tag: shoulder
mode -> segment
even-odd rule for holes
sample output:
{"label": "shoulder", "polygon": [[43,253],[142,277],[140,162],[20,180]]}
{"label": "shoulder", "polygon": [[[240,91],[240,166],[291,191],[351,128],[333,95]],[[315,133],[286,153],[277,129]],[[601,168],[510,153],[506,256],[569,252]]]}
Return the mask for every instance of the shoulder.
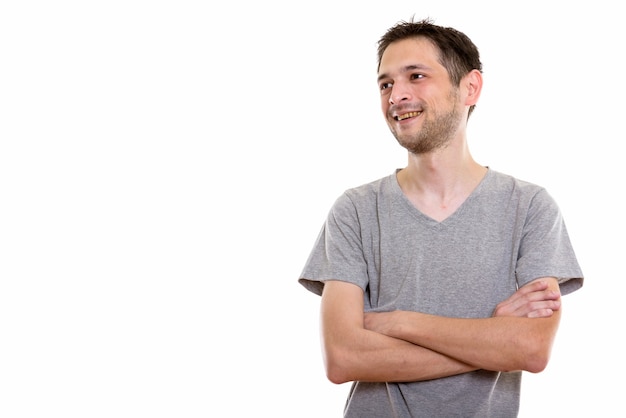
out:
{"label": "shoulder", "polygon": [[395,173],[348,189],[346,189],[338,198],[336,204],[351,204],[359,207],[362,204],[368,204],[379,199],[382,194],[393,194],[397,183]]}
{"label": "shoulder", "polygon": [[491,169],[489,170],[490,182],[496,186],[502,188],[516,189],[527,192],[532,191],[536,191],[544,188],[537,184],[521,179],[505,173]]}
{"label": "shoulder", "polygon": [[399,188],[394,174],[354,187],[345,190],[336,200],[330,212],[333,216],[342,218],[346,217],[353,217],[356,219],[363,219],[371,217],[376,213],[382,202],[388,202],[395,199],[395,195],[399,192],[394,189]]}
{"label": "shoulder", "polygon": [[526,198],[531,200],[538,196],[549,197],[547,190],[543,186],[507,174],[490,169],[488,181],[485,182],[487,188],[492,191],[496,191],[514,196]]}
{"label": "shoulder", "polygon": [[545,187],[535,183],[518,178],[508,174],[490,170],[490,180],[486,182],[487,196],[492,195],[493,199],[507,205],[512,205],[517,208],[518,213],[533,214],[541,213],[546,215],[551,214],[549,217],[558,216],[559,212],[558,204]]}

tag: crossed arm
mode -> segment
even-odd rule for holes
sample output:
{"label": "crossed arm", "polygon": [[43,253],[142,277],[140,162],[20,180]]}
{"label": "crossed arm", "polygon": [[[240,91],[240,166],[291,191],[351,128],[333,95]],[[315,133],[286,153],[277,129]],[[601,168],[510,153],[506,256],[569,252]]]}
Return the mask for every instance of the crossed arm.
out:
{"label": "crossed arm", "polygon": [[322,295],[321,310],[321,331],[323,354],[327,377],[336,384],[351,381],[392,382],[425,380],[444,377],[480,369],[499,371],[525,370],[538,373],[546,367],[560,319],[560,292],[556,278],[542,278],[525,285],[506,300],[498,304],[491,318],[472,319],[443,317],[408,311],[398,311],[364,314],[363,291],[356,285],[338,281],[326,281]]}

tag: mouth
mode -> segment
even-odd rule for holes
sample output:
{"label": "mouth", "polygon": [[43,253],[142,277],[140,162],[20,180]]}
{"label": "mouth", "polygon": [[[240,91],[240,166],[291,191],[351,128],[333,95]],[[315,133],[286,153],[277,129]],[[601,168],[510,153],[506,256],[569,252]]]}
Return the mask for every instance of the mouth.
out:
{"label": "mouth", "polygon": [[411,111],[413,112],[408,112],[403,114],[394,116],[393,118],[397,121],[402,121],[411,118],[419,116],[422,112],[420,111]]}

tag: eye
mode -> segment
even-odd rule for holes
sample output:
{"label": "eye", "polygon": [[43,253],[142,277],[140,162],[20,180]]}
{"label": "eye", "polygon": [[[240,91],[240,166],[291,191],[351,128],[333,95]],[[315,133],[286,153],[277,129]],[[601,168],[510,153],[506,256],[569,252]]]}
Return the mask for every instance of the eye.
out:
{"label": "eye", "polygon": [[394,85],[390,82],[384,82],[379,85],[380,90],[383,91],[392,87]]}
{"label": "eye", "polygon": [[415,74],[411,74],[410,78],[411,80],[420,79],[424,78],[424,75],[420,73],[413,73]]}

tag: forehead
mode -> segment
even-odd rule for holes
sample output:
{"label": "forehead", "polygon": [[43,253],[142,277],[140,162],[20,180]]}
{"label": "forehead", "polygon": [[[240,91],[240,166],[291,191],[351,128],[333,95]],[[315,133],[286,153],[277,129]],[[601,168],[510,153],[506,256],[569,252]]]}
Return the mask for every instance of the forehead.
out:
{"label": "forehead", "polygon": [[434,69],[438,67],[442,67],[439,61],[439,52],[437,48],[429,39],[422,37],[416,37],[393,42],[387,47],[382,55],[378,73],[380,75],[393,73],[409,67],[422,67]]}

